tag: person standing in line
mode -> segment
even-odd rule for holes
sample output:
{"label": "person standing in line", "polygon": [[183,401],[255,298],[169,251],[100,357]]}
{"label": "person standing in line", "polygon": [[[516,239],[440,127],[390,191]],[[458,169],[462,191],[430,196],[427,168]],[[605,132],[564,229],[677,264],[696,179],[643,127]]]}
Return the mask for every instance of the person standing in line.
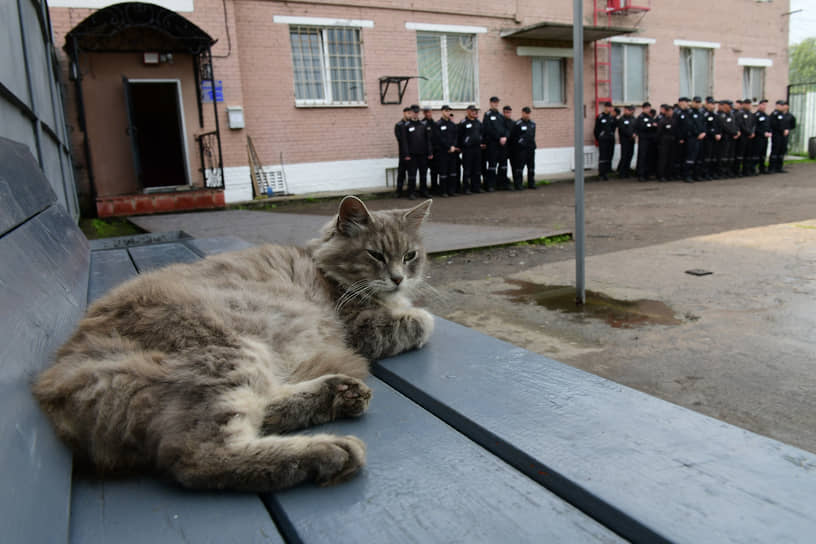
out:
{"label": "person standing in line", "polygon": [[435,160],[437,165],[439,180],[439,193],[442,197],[455,196],[456,192],[458,163],[457,161],[459,150],[456,146],[458,137],[456,124],[452,120],[453,113],[449,105],[443,105],[441,109],[441,117],[433,126],[433,147]]}
{"label": "person standing in line", "polygon": [[596,119],[594,131],[595,138],[598,143],[599,155],[598,164],[599,174],[599,178],[604,181],[608,180],[608,174],[611,168],[612,157],[614,152],[615,132],[616,129],[615,120],[612,114],[613,109],[611,102],[603,102],[603,112]]}
{"label": "person standing in line", "polygon": [[752,173],[763,174],[768,173],[766,169],[766,160],[768,144],[768,140],[771,136],[770,118],[766,111],[768,100],[764,99],[759,101],[757,110],[754,114],[755,122],[755,137],[753,141],[752,152]]}
{"label": "person standing in line", "polygon": [[522,110],[521,118],[515,122],[511,130],[509,139],[512,143],[511,149],[513,150],[514,156],[511,162],[513,166],[513,179],[515,191],[524,189],[523,180],[523,173],[526,165],[527,171],[527,187],[534,190],[537,188],[535,180],[535,150],[537,146],[535,141],[536,123],[530,119],[531,108],[526,106]]}
{"label": "person standing in line", "polygon": [[407,167],[408,189],[408,199],[416,199],[415,193],[417,186],[417,177],[419,177],[419,190],[422,197],[430,198],[427,186],[427,164],[433,157],[431,142],[425,127],[419,119],[419,106],[411,106],[412,119],[402,127],[402,131],[405,144]]}
{"label": "person standing in line", "polygon": [[734,119],[731,107],[733,102],[723,99],[720,103],[723,109],[720,113],[720,118],[722,131],[721,148],[721,158],[720,169],[724,177],[733,177],[734,173],[735,151],[735,147],[736,141],[739,137],[739,129]]}
{"label": "person standing in line", "polygon": [[[436,154],[433,159],[428,160],[428,170],[430,178],[430,182],[429,186],[431,194],[439,194],[439,189]],[[432,134],[434,125],[433,112],[431,108],[427,106],[422,108],[423,116],[421,123],[426,127],[426,134],[429,140],[432,141]]]}
{"label": "person standing in line", "polygon": [[478,119],[479,108],[474,105],[469,105],[466,110],[466,118],[458,124],[457,147],[462,150],[463,190],[464,194],[468,195],[481,192],[480,185],[480,176],[482,149],[486,148],[482,141],[482,125]]}
{"label": "person standing in line", "polygon": [[787,152],[790,132],[796,128],[796,118],[789,111],[789,105],[787,101],[783,101],[782,108],[783,115],[782,126],[781,152],[778,158],[778,173],[787,173],[783,168],[784,158]]}
{"label": "person standing in line", "polygon": [[672,127],[674,132],[675,141],[674,156],[673,177],[677,179],[683,179],[690,183],[692,181],[690,177],[686,180],[685,175],[688,163],[687,150],[689,146],[688,141],[692,138],[691,134],[692,130],[689,117],[689,109],[688,105],[689,99],[686,97],[680,97],[673,113]]}
{"label": "person standing in line", "polygon": [[486,145],[486,156],[487,168],[485,174],[485,187],[488,192],[494,192],[497,186],[497,179],[501,179],[499,176],[499,166],[502,162],[506,162],[506,146],[507,136],[504,118],[498,109],[500,101],[498,97],[494,96],[490,98],[490,108],[485,114],[482,123],[484,133],[483,138]]}
{"label": "person standing in line", "polygon": [[691,105],[688,111],[689,133],[686,154],[686,163],[685,180],[702,181],[702,174],[703,164],[702,155],[703,143],[706,137],[705,123],[704,118],[705,111],[702,106],[702,99],[698,96],[694,96],[691,101]]}
{"label": "person standing in line", "polygon": [[632,105],[625,105],[622,117],[617,122],[618,134],[621,150],[621,157],[618,164],[618,177],[623,179],[630,177],[632,171],[631,168],[632,159],[634,154],[635,138],[635,120],[634,113],[636,108]]}
{"label": "person standing in line", "polygon": [[634,131],[638,146],[637,159],[637,175],[639,181],[647,181],[651,173],[650,163],[652,154],[656,153],[655,141],[657,130],[657,124],[653,115],[651,115],[651,104],[645,101],[642,105],[641,112],[635,121]]}
{"label": "person standing in line", "polygon": [[395,124],[394,131],[398,146],[399,159],[396,183],[397,187],[396,192],[396,197],[400,199],[403,195],[403,189],[406,176],[407,166],[405,159],[407,155],[403,138],[403,133],[402,129],[405,124],[411,120],[411,107],[408,106],[403,109],[403,118]]}
{"label": "person standing in line", "polygon": [[709,96],[706,100],[703,119],[706,136],[702,142],[703,146],[702,150],[703,162],[703,179],[710,181],[719,177],[719,143],[721,139],[721,132],[720,119],[715,110],[716,103],[713,97]]}
{"label": "person standing in line", "polygon": [[752,111],[752,101],[749,99],[743,99],[742,104],[742,110],[739,114],[742,116],[741,127],[741,134],[740,143],[742,148],[738,154],[742,155],[742,162],[736,166],[740,176],[745,177],[753,175],[754,166],[753,165],[753,150],[754,140],[756,136],[756,119]]}
{"label": "person standing in line", "polygon": [[[498,177],[501,188],[505,190],[513,190],[514,188],[512,177],[513,175],[513,159],[514,155],[510,138],[510,133],[515,122],[512,118],[512,107],[506,104],[502,109],[502,114],[504,118],[506,133],[508,138],[505,147],[505,157],[501,162],[499,166],[499,172]],[[508,161],[510,164],[508,170]]]}
{"label": "person standing in line", "polygon": [[667,104],[662,104],[660,114],[657,120],[657,142],[658,152],[657,177],[659,182],[666,182],[669,178],[674,158],[675,148],[675,132],[673,128],[673,122],[674,114],[672,108]]}

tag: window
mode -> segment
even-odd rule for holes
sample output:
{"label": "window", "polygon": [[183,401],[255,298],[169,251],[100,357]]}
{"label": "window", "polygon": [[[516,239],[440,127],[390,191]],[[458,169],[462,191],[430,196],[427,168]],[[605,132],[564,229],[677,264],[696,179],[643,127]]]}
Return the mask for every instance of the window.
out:
{"label": "window", "polygon": [[532,62],[533,96],[534,107],[542,107],[565,104],[565,67],[563,58],[533,57]]}
{"label": "window", "polygon": [[756,102],[764,97],[765,69],[764,67],[751,66],[745,66],[743,73],[743,98],[749,98]]}
{"label": "window", "polygon": [[419,75],[427,79],[419,79],[419,99],[423,104],[438,105],[445,103],[462,106],[478,102],[476,87],[476,36],[469,34],[445,34],[422,32],[417,32],[417,51]]}
{"label": "window", "polygon": [[648,95],[647,88],[646,57],[647,49],[646,45],[635,44],[611,43],[612,97],[614,103],[632,103],[645,101]]}
{"label": "window", "polygon": [[690,96],[699,96],[703,97],[713,94],[712,75],[713,53],[711,48],[693,47],[680,47],[680,95]]}
{"label": "window", "polygon": [[290,26],[290,39],[293,59],[296,105],[359,105],[365,103],[363,80],[360,32],[359,28],[322,28]]}

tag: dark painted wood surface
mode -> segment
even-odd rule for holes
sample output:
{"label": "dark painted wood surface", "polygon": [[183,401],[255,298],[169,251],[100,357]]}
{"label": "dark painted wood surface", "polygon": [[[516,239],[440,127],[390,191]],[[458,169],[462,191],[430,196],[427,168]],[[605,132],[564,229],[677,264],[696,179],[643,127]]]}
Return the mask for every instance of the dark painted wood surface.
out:
{"label": "dark painted wood surface", "polygon": [[194,262],[201,257],[180,242],[168,243],[133,247],[128,250],[140,274],[146,272],[176,263],[183,263]]}
{"label": "dark painted wood surface", "polygon": [[171,484],[147,478],[121,481],[91,481],[78,479],[74,481],[70,542],[75,544],[98,543],[137,544],[175,543],[216,544],[274,544],[284,542],[263,504],[255,494],[189,492]]}
{"label": "dark painted wood surface", "polygon": [[182,231],[171,231],[169,232],[148,233],[91,240],[90,245],[92,251],[107,249],[124,249],[135,246],[175,242],[192,238]]}
{"label": "dark painted wood surface", "polygon": [[84,308],[88,282],[88,247],[84,236],[60,207],[52,206],[0,238],[0,466],[3,470],[0,488],[0,542],[65,542],[67,538],[72,457],[57,439],[30,392],[31,378],[49,363],[51,355],[72,331]]}
{"label": "dark painted wood surface", "polygon": [[340,421],[314,429],[314,431],[356,435],[367,443],[367,465],[358,476],[340,485],[324,488],[308,485],[264,497],[289,542],[328,543],[346,542],[365,543],[447,543],[506,542],[511,543],[576,542],[620,542],[619,537],[575,509],[377,379],[371,377],[368,382],[375,392],[369,410],[361,419]]}
{"label": "dark painted wood surface", "polygon": [[110,249],[91,252],[90,275],[88,299],[89,304],[114,287],[127,280],[137,276],[137,272],[129,254],[126,249]]}
{"label": "dark painted wood surface", "polygon": [[439,318],[432,340],[422,349],[375,364],[375,374],[456,427],[625,536],[643,541],[667,540],[678,542],[814,542],[816,527],[816,455],[702,415],[557,362]]}
{"label": "dark painted wood surface", "polygon": [[192,249],[197,253],[203,256],[207,256],[228,251],[235,251],[249,248],[253,245],[239,238],[231,237],[218,237],[214,238],[191,239],[184,241],[184,244]]}
{"label": "dark painted wood surface", "polygon": [[0,235],[7,232],[48,207],[52,203],[56,201],[56,197],[50,185],[30,151],[26,145],[4,138],[0,137]]}

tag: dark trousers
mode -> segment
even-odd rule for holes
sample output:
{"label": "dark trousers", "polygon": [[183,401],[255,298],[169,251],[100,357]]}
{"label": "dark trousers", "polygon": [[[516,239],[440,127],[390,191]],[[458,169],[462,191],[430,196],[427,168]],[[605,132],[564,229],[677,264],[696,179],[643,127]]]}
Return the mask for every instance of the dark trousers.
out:
{"label": "dark trousers", "polygon": [[438,171],[439,187],[438,193],[452,195],[456,192],[458,181],[458,154],[445,151],[439,151],[435,156]]}
{"label": "dark trousers", "polygon": [[735,158],[735,146],[736,142],[732,135],[723,134],[721,141],[720,172],[722,176],[729,177],[733,175],[734,162]]}
{"label": "dark trousers", "polygon": [[408,190],[409,195],[413,194],[416,190],[416,182],[418,176],[419,178],[420,186],[419,188],[421,193],[426,194],[427,192],[427,156],[420,154],[410,154],[411,159],[407,163],[407,168]]}
{"label": "dark trousers", "polygon": [[598,164],[599,176],[604,177],[608,174],[611,169],[611,163],[614,151],[614,139],[606,139],[599,140],[598,144],[599,152],[599,157]]}
{"label": "dark trousers", "polygon": [[485,153],[486,157],[487,167],[485,173],[485,187],[488,189],[495,189],[497,186],[497,182],[503,185],[506,178],[506,163],[505,146],[502,146],[497,142],[488,142]]}
{"label": "dark trousers", "polygon": [[473,148],[466,148],[462,150],[463,188],[464,192],[480,192],[481,151],[478,146]]}
{"label": "dark trousers", "polygon": [[753,140],[746,136],[742,136],[737,140],[736,147],[736,159],[735,170],[737,174],[747,175],[749,173],[751,160],[751,145],[753,144]]}
{"label": "dark trousers", "polygon": [[397,187],[397,193],[400,194],[402,193],[406,176],[407,166],[407,161],[405,161],[403,157],[399,158],[396,183]]}
{"label": "dark trousers", "polygon": [[700,154],[701,158],[700,174],[703,178],[710,179],[714,178],[717,174],[717,162],[715,150],[718,143],[713,134],[707,134],[705,139],[702,142],[701,150]]}
{"label": "dark trousers", "polygon": [[527,175],[528,187],[532,188],[535,187],[535,149],[521,147],[514,149],[513,157],[511,161],[513,165],[513,182],[516,189],[523,189],[523,176],[524,168],[527,167]]}
{"label": "dark trousers", "polygon": [[769,163],[769,171],[774,172],[778,172],[782,170],[783,166],[784,156],[787,150],[787,137],[781,132],[773,132],[771,142],[771,153]]}
{"label": "dark trousers", "polygon": [[697,161],[697,157],[700,151],[700,140],[695,138],[691,138],[685,142],[685,158],[683,174],[685,179],[688,180],[692,178],[692,176],[696,177],[695,171],[695,166]]}
{"label": "dark trousers", "polygon": [[625,138],[621,140],[621,157],[618,164],[618,174],[622,177],[628,177],[631,173],[631,164],[634,153],[634,139],[630,138]]}
{"label": "dark trousers", "polygon": [[679,178],[683,175],[683,171],[685,166],[686,148],[687,141],[685,139],[682,144],[676,141],[675,141],[671,165],[670,170],[671,170],[670,177]]}
{"label": "dark trousers", "polygon": [[658,142],[657,175],[658,179],[665,180],[670,177],[674,159],[675,143],[673,139],[666,138]]}
{"label": "dark trousers", "polygon": [[759,173],[765,173],[766,169],[766,163],[765,163],[767,152],[768,137],[757,135],[754,139],[752,149],[753,164],[758,167]]}
{"label": "dark trousers", "polygon": [[636,166],[638,179],[647,179],[653,173],[653,169],[651,166],[652,159],[651,155],[656,154],[656,141],[652,138],[647,138],[641,137],[638,142],[637,164]]}
{"label": "dark trousers", "polygon": [[429,188],[434,192],[438,192],[439,187],[438,174],[438,163],[437,154],[434,150],[433,158],[428,160],[428,169],[430,180]]}

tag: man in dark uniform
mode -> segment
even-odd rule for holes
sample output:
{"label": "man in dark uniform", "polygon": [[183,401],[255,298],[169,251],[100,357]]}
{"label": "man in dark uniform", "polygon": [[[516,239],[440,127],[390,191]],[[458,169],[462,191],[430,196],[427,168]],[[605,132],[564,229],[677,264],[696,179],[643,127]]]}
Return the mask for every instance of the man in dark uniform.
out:
{"label": "man in dark uniform", "polygon": [[603,105],[603,111],[596,119],[594,131],[595,138],[598,143],[599,153],[598,166],[600,179],[605,181],[608,180],[608,174],[611,168],[611,162],[614,151],[615,133],[616,128],[615,121],[612,115],[612,102],[605,102]]}
{"label": "man in dark uniform", "polygon": [[657,119],[657,148],[658,154],[657,173],[658,181],[664,182],[668,180],[670,175],[673,162],[673,155],[675,151],[675,132],[673,126],[673,122],[674,114],[672,108],[667,103],[660,106],[661,111]]}
{"label": "man in dark uniform", "polygon": [[741,148],[737,154],[742,156],[741,164],[737,164],[737,169],[742,177],[753,175],[754,168],[753,163],[753,147],[756,129],[756,120],[752,110],[752,102],[749,98],[742,101],[742,111],[738,113],[742,117],[741,124],[741,135],[739,143]]}
{"label": "man in dark uniform", "polygon": [[433,125],[433,150],[438,172],[440,186],[439,193],[442,197],[454,196],[456,192],[458,163],[457,159],[459,151],[457,147],[457,125],[451,120],[452,112],[450,106],[444,104],[441,109],[441,118]]}
{"label": "man in dark uniform", "polygon": [[657,130],[657,122],[651,114],[651,104],[648,102],[643,102],[640,114],[635,121],[635,125],[634,132],[638,143],[637,164],[637,175],[639,181],[647,181],[651,173],[650,162],[651,164],[651,155],[656,153],[655,142]]}
{"label": "man in dark uniform", "polygon": [[705,110],[702,105],[702,99],[698,96],[693,96],[689,111],[689,120],[690,126],[689,143],[687,144],[686,157],[687,162],[686,166],[685,179],[691,178],[694,181],[701,181],[704,179],[703,168],[703,148],[704,142],[707,136],[705,126]]}
{"label": "man in dark uniform", "polygon": [[465,195],[481,192],[480,187],[481,155],[485,146],[482,142],[482,125],[478,119],[478,107],[474,105],[469,105],[466,110],[466,118],[458,124],[457,146],[462,152],[463,188]]}
{"label": "man in dark uniform", "polygon": [[757,110],[754,114],[755,122],[755,137],[753,141],[752,152],[752,173],[755,171],[754,168],[758,168],[757,174],[767,174],[765,161],[767,154],[768,140],[771,136],[770,118],[766,111],[768,100],[763,98],[759,103]]}
{"label": "man in dark uniform", "polygon": [[715,109],[716,103],[713,97],[708,96],[706,101],[703,119],[706,136],[702,143],[703,168],[702,173],[703,179],[710,180],[719,178],[719,157],[721,133],[720,119]]}
{"label": "man in dark uniform", "polygon": [[[430,190],[431,194],[439,194],[439,187],[436,155],[434,158],[428,161],[428,168],[430,176]],[[422,108],[423,116],[421,123],[425,126],[427,136],[432,142],[432,135],[434,123],[432,108],[426,106]]]}
{"label": "man in dark uniform", "polygon": [[634,114],[635,108],[632,104],[624,107],[624,113],[618,121],[618,133],[621,150],[621,156],[618,165],[618,174],[619,178],[628,178],[631,174],[631,164],[634,152],[635,140],[634,130],[635,128],[635,119]]}
{"label": "man in dark uniform", "polygon": [[525,106],[522,110],[522,115],[520,119],[515,122],[511,130],[509,140],[512,144],[511,148],[514,154],[511,164],[513,165],[513,174],[514,186],[516,190],[523,190],[523,172],[526,165],[527,171],[528,183],[527,185],[529,189],[536,189],[535,176],[535,153],[536,145],[535,138],[536,126],[535,122],[530,119],[531,109]]}
{"label": "man in dark uniform", "polygon": [[772,135],[771,150],[771,160],[769,163],[769,171],[773,173],[787,173],[783,168],[784,161],[784,157],[787,151],[789,132],[795,128],[795,117],[789,113],[787,103],[783,100],[777,100],[777,107],[771,115],[770,119],[770,123]]}
{"label": "man in dark uniform", "polygon": [[[505,159],[500,162],[499,169],[499,184],[500,188],[508,190],[513,190],[514,186],[512,182],[513,170],[513,160],[514,154],[511,146],[510,133],[515,122],[512,118],[512,106],[506,105],[502,107],[502,112],[505,122],[506,133],[508,138],[505,147]],[[510,164],[508,170],[508,160]],[[501,174],[503,169],[504,175]]]}
{"label": "man in dark uniform", "polygon": [[[687,97],[679,97],[677,106],[673,111],[672,127],[675,139],[675,144],[673,162],[673,178],[685,179],[688,161],[687,152],[689,139],[692,139],[691,133],[692,129],[690,121],[689,110],[688,104],[689,100]],[[686,181],[691,182],[690,176]]]}
{"label": "man in dark uniform", "polygon": [[728,100],[722,100],[720,103],[723,110],[719,113],[722,133],[720,157],[721,158],[720,167],[722,177],[730,177],[734,175],[735,149],[735,143],[739,136],[739,130],[734,118],[731,108],[732,102]]}
{"label": "man in dark uniform", "polygon": [[419,106],[412,107],[412,119],[402,127],[402,135],[405,146],[405,159],[407,164],[408,194],[408,199],[415,199],[416,182],[418,176],[420,181],[420,193],[425,199],[430,197],[427,187],[427,161],[433,158],[431,142],[425,126],[419,119]]}
{"label": "man in dark uniform", "polygon": [[403,119],[396,123],[394,129],[396,140],[397,138],[399,158],[396,184],[397,186],[397,190],[396,195],[398,198],[403,196],[403,188],[406,175],[407,165],[406,161],[404,159],[407,154],[405,150],[404,143],[402,139],[402,128],[404,124],[410,121],[412,115],[410,106],[408,106],[403,109]]}
{"label": "man in dark uniform", "polygon": [[506,163],[506,146],[507,136],[504,118],[498,109],[500,101],[498,97],[494,96],[490,98],[490,109],[485,113],[482,124],[484,132],[483,136],[486,147],[486,153],[487,169],[485,175],[485,184],[487,192],[493,192],[497,185],[497,179],[501,179],[503,175],[506,179],[506,172],[499,172],[500,164]]}

